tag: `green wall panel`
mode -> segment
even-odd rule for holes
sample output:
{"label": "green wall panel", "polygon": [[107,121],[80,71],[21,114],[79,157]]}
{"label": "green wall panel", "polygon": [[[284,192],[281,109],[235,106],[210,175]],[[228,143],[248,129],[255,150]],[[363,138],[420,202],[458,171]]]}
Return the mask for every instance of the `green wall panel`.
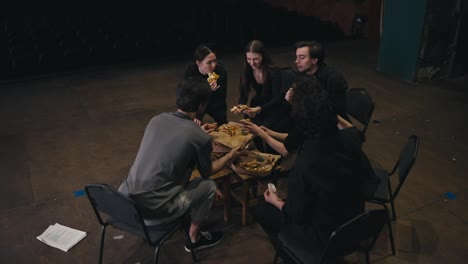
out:
{"label": "green wall panel", "polygon": [[378,66],[376,70],[393,75],[404,80],[413,81],[415,77],[421,40],[426,12],[427,0],[384,0],[384,11],[383,30],[380,45]]}

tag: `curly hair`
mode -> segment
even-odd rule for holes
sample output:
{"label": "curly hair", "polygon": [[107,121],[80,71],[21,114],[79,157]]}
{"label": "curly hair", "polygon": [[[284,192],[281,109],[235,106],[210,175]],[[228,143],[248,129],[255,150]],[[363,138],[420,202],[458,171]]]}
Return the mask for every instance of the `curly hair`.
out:
{"label": "curly hair", "polygon": [[299,127],[303,129],[305,133],[310,135],[315,134],[325,135],[335,133],[337,132],[337,113],[333,105],[328,98],[326,91],[322,89],[320,83],[316,77],[314,76],[295,81],[295,87],[293,86],[294,91],[292,101],[292,115]]}

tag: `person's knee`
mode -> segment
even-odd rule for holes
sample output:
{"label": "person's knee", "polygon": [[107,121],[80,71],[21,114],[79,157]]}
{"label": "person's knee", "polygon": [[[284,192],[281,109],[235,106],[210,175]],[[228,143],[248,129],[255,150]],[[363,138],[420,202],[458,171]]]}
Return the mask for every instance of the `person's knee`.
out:
{"label": "person's knee", "polygon": [[208,180],[208,185],[209,193],[213,195],[215,195],[217,187],[215,182],[212,180]]}
{"label": "person's knee", "polygon": [[212,180],[206,180],[202,181],[203,188],[205,195],[209,197],[210,198],[215,196],[216,192],[216,183]]}

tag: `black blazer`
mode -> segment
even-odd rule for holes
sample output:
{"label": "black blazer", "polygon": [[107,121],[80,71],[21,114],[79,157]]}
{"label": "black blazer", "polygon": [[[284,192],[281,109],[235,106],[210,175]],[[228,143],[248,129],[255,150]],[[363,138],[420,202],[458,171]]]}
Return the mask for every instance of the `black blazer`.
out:
{"label": "black blazer", "polygon": [[291,131],[285,141],[285,146],[290,152],[300,147],[296,162],[291,171],[288,178],[288,198],[282,210],[287,224],[311,226],[323,241],[327,240],[333,230],[364,211],[364,183],[368,170],[363,164],[364,154],[361,150],[361,138],[358,130],[354,127],[337,131],[334,135],[316,136],[304,136],[301,130]]}
{"label": "black blazer", "polygon": [[[217,81],[217,83],[220,87],[216,91],[212,92],[207,104],[207,112],[218,111],[227,111],[227,105],[226,101],[227,95],[227,73],[224,67],[219,63],[218,63],[214,71],[214,72],[220,76]],[[206,79],[208,78],[208,75],[201,74],[195,62],[188,64],[184,74],[184,78],[194,77],[198,77]]]}

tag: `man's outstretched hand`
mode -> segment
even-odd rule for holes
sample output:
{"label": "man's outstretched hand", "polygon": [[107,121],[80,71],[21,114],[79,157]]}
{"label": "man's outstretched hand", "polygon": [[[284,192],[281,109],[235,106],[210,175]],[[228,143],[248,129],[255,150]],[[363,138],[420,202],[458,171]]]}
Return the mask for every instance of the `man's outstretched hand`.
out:
{"label": "man's outstretched hand", "polygon": [[217,127],[218,129],[218,125],[215,121],[215,123],[208,123],[201,125],[201,127],[206,133],[210,133],[211,132],[216,131]]}

